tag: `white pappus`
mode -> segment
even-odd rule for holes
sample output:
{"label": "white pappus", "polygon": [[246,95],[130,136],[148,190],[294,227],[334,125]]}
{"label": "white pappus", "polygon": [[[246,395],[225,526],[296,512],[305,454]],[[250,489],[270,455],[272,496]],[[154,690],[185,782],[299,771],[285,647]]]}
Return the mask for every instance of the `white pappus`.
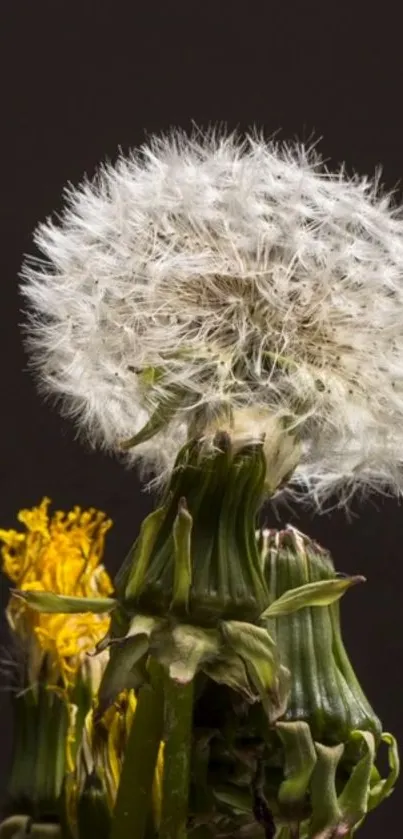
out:
{"label": "white pappus", "polygon": [[330,174],[315,151],[298,144],[280,144],[255,135],[244,140],[212,131],[188,136],[175,130],[112,164],[103,165],[94,179],[66,191],[66,207],[60,218],[40,225],[34,238],[43,258],[27,258],[22,271],[22,292],[27,303],[26,342],[42,390],[59,398],[63,411],[73,417],[91,442],[119,452],[120,442],[138,432],[157,410],[164,420],[153,437],[124,453],[129,464],[138,459],[159,485],[165,480],[196,416],[214,424],[222,406],[253,418],[251,436],[277,428],[298,441],[299,461],[285,492],[323,509],[334,490],[344,505],[355,491],[376,489],[400,493],[403,484],[403,214],[379,187],[378,178],[348,177],[344,170]]}

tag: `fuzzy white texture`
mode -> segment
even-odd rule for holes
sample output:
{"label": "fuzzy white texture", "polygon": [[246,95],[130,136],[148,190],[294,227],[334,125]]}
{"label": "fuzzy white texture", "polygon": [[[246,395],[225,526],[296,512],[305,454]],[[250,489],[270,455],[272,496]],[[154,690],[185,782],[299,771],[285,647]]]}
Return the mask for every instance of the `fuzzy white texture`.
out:
{"label": "fuzzy white texture", "polygon": [[129,464],[138,459],[154,476],[155,486],[165,480],[197,407],[212,417],[222,403],[236,409],[255,408],[260,432],[285,416],[302,449],[301,459],[287,492],[323,509],[334,490],[344,505],[355,492],[375,489],[401,493],[403,481],[403,214],[379,187],[379,180],[328,172],[313,149],[250,137],[245,141],[211,132],[188,137],[179,132],[155,139],[127,157],[101,167],[95,179],[66,191],[66,208],[59,219],[41,224],[35,235],[42,259],[28,258],[22,270],[22,290],[28,305],[27,342],[43,391],[60,397],[63,410],[74,418],[92,443],[119,451],[119,441],[132,436],[178,389],[185,400],[157,436],[126,453]]}

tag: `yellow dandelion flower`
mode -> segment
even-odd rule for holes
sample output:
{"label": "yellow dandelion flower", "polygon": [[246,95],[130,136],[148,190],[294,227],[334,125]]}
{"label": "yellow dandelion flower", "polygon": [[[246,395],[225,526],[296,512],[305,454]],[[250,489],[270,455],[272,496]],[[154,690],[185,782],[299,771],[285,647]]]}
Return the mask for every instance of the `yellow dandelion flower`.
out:
{"label": "yellow dandelion flower", "polygon": [[[19,511],[18,519],[25,527],[25,532],[0,530],[2,569],[20,590],[51,591],[57,594],[92,597],[109,595],[113,589],[109,576],[101,562],[104,550],[105,535],[113,523],[103,513],[92,508],[84,511],[78,506],[69,512],[56,511],[52,516],[49,512],[50,499],[45,497],[39,506]],[[96,615],[89,613],[75,615],[38,613],[32,610],[20,599],[11,598],[7,610],[7,618],[12,629],[29,647],[29,682],[35,682],[46,657],[46,679],[48,686],[65,689],[74,686],[78,670],[83,668],[85,656],[108,631],[110,619],[108,615]],[[87,674],[93,672],[87,665]]]}

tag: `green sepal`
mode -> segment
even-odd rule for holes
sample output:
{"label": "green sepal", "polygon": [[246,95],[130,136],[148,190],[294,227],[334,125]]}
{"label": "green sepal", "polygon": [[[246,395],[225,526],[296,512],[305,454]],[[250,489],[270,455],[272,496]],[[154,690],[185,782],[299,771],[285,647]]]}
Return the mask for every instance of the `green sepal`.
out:
{"label": "green sepal", "polygon": [[260,620],[264,620],[286,616],[295,612],[303,608],[312,607],[323,607],[328,606],[336,601],[352,586],[365,581],[365,577],[358,575],[351,577],[320,580],[320,581],[310,583],[288,590],[273,602],[260,616]]}
{"label": "green sepal", "polygon": [[272,679],[273,671],[270,663],[254,660],[251,655],[248,660],[245,662],[249,677],[259,696],[264,710],[271,724],[284,714],[286,710],[290,687],[291,673],[285,666],[279,666],[277,673],[277,677],[273,683]]}
{"label": "green sepal", "polygon": [[364,754],[353,768],[350,776],[343,790],[338,799],[338,802],[341,813],[341,820],[342,824],[352,828],[362,821],[368,810],[368,801],[370,790],[370,782],[375,755],[375,738],[370,732],[360,731],[353,731],[350,737],[350,741],[357,741],[361,740],[364,750]]}
{"label": "green sepal", "polygon": [[266,713],[272,721],[284,712],[284,703],[288,690],[288,671],[279,664],[275,643],[265,628],[238,621],[226,621],[221,623],[220,628],[225,642],[244,662],[250,682],[261,700]]}
{"label": "green sepal", "polygon": [[145,576],[160,529],[166,514],[166,509],[164,505],[148,515],[141,525],[139,536],[130,555],[130,568],[133,570],[128,572],[126,585],[124,595],[124,599],[127,601],[137,598],[141,592],[144,585]]}
{"label": "green sepal", "polygon": [[259,695],[256,689],[254,690],[248,674],[244,660],[236,653],[232,650],[228,648],[223,653],[210,662],[203,663],[203,672],[218,684],[223,684],[242,694],[248,702],[252,703],[256,701]]}
{"label": "green sepal", "polygon": [[191,545],[191,537],[192,533],[193,519],[188,510],[185,498],[181,498],[178,507],[178,513],[173,525],[174,559],[174,576],[171,609],[180,608],[187,612],[189,603],[189,597],[192,580]]}
{"label": "green sepal", "polygon": [[220,647],[220,639],[216,630],[202,629],[193,625],[177,624],[167,636],[158,653],[158,660],[167,667],[171,679],[183,685],[191,682],[196,673],[202,666],[204,661],[216,657]]}
{"label": "green sepal", "polygon": [[136,446],[149,440],[166,427],[177,411],[184,403],[185,397],[183,391],[172,393],[172,394],[162,402],[156,409],[148,421],[141,430],[129,439],[121,442],[119,447],[123,450],[128,450]]}
{"label": "green sepal", "polygon": [[141,668],[141,661],[145,656],[149,647],[149,640],[146,634],[138,634],[110,647],[110,656],[102,678],[98,694],[98,703],[95,716],[99,717],[114,700],[117,695],[123,690],[137,689],[145,680],[144,662]]}
{"label": "green sepal", "polygon": [[344,751],[344,744],[330,747],[319,743],[314,743],[317,756],[317,761],[312,773],[310,785],[312,815],[309,825],[309,838],[331,839],[334,834],[334,827],[340,823],[341,814],[336,791],[336,774],[339,763]]}
{"label": "green sepal", "polygon": [[369,793],[368,806],[369,811],[375,808],[386,798],[392,793],[400,772],[400,762],[398,749],[396,739],[389,732],[384,732],[381,737],[381,740],[388,745],[388,759],[390,770],[389,776],[385,779],[381,779],[372,786]]}
{"label": "green sepal", "polygon": [[273,662],[273,667],[277,660],[276,651],[276,646],[274,641],[266,629],[246,622],[232,620],[221,622],[220,628],[225,642],[240,655],[247,658],[252,654],[268,661]]}
{"label": "green sepal", "polygon": [[280,786],[278,796],[280,804],[285,806],[287,812],[293,815],[296,809],[303,808],[313,770],[317,761],[317,757],[309,725],[302,721],[294,722],[277,722],[276,730],[282,742],[285,758],[285,765],[284,769],[286,778]]}
{"label": "green sepal", "polygon": [[12,589],[11,591],[12,595],[22,600],[31,608],[35,611],[43,613],[49,613],[82,614],[90,612],[96,614],[109,613],[115,609],[118,605],[115,599],[106,597],[92,598],[59,595],[49,592]]}

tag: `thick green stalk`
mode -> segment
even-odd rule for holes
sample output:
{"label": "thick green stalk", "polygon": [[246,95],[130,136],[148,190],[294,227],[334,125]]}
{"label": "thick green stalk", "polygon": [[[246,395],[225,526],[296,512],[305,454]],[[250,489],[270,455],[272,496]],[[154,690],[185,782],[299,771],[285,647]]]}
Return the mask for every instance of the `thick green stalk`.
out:
{"label": "thick green stalk", "polygon": [[187,839],[187,826],[190,764],[192,741],[193,700],[193,680],[187,684],[179,684],[167,677],[165,681],[165,739],[161,821],[159,835],[159,839]]}
{"label": "thick green stalk", "polygon": [[150,660],[149,673],[151,682],[142,686],[139,691],[137,705],[127,744],[114,812],[111,839],[143,839],[145,833],[152,802],[152,789],[159,748],[163,733],[163,716],[164,700],[160,667],[154,660]]}

